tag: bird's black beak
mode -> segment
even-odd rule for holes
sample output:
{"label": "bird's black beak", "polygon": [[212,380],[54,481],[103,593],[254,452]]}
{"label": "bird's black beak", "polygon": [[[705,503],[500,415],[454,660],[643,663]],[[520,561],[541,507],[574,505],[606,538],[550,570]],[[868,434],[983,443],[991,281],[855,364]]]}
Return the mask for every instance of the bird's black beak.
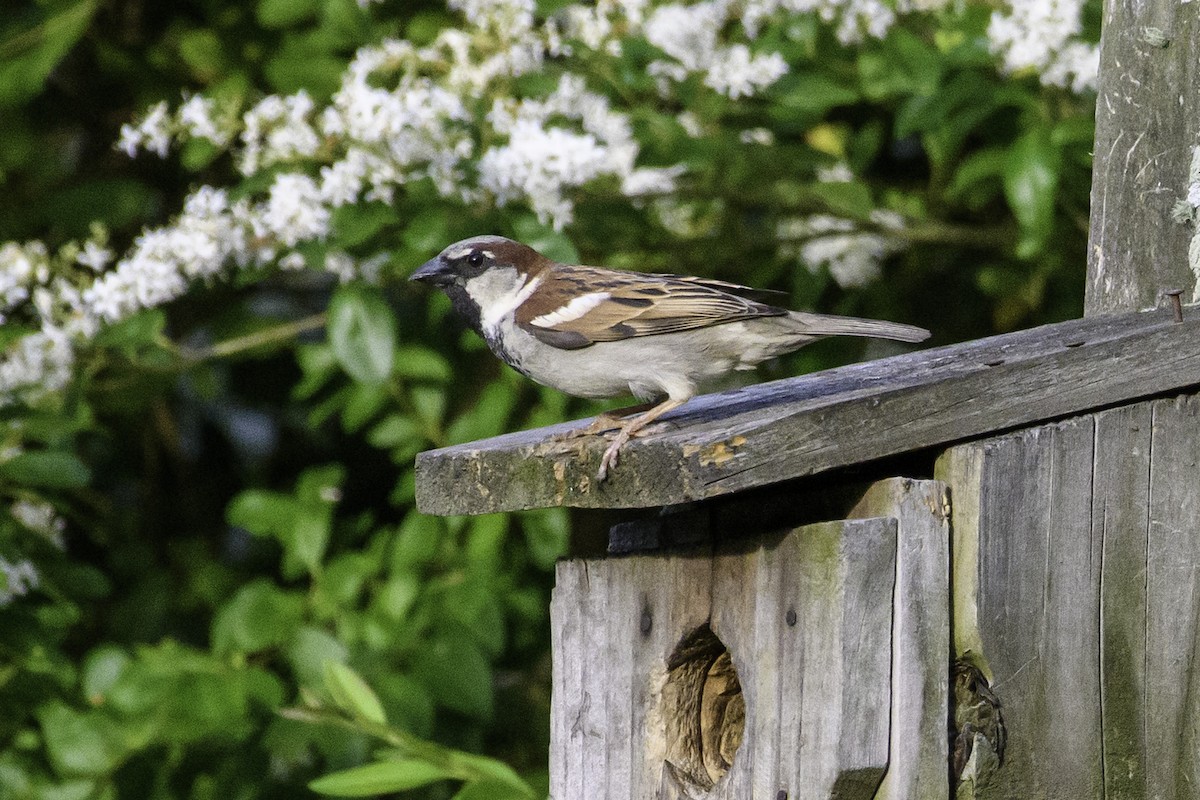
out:
{"label": "bird's black beak", "polygon": [[452,280],[453,276],[439,256],[429,260],[414,272],[408,280],[412,281],[427,282],[439,286],[447,284]]}

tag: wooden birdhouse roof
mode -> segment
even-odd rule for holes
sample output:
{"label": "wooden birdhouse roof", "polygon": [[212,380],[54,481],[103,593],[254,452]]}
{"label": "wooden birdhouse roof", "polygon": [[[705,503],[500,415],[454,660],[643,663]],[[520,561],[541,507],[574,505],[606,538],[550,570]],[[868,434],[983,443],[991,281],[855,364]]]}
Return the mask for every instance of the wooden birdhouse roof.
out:
{"label": "wooden birdhouse roof", "polygon": [[417,459],[417,503],[421,511],[433,514],[476,514],[544,507],[631,508],[660,506],[715,497],[895,455],[974,438],[1200,384],[1200,316],[1191,311],[1178,323],[1168,309],[1128,314],[1092,317],[853,365],[696,398],[623,450],[620,463],[603,485],[593,479],[605,444],[599,436],[564,438],[562,434],[583,425],[585,421],[520,432],[421,453]]}

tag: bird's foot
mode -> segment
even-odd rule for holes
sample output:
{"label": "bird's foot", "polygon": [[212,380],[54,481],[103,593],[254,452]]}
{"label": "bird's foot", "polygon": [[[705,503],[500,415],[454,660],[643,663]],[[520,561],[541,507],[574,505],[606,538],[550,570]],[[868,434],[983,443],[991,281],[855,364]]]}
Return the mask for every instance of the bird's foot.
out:
{"label": "bird's foot", "polygon": [[663,414],[683,404],[687,399],[674,399],[668,398],[645,412],[624,422],[612,441],[603,453],[600,466],[596,476],[597,481],[601,483],[605,481],[611,469],[616,467],[621,448],[635,435],[640,433]]}
{"label": "bird's foot", "polygon": [[624,418],[644,412],[653,407],[654,403],[647,403],[628,407],[601,412],[588,425],[562,432],[550,437],[552,441],[567,441],[606,433],[621,428]]}
{"label": "bird's foot", "polygon": [[618,462],[621,447],[628,442],[632,434],[628,428],[623,428],[617,434],[602,455],[600,466],[596,476],[598,482],[603,483],[608,477],[609,470],[615,468]]}

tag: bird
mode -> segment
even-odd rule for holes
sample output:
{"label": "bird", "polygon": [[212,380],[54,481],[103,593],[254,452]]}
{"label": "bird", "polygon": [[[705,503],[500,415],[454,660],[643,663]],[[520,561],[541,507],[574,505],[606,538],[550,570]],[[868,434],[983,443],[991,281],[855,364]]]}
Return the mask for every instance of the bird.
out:
{"label": "bird", "polygon": [[617,431],[602,457],[596,479],[602,483],[616,466],[622,446],[657,419],[695,396],[700,386],[737,370],[746,370],[823,337],[842,334],[917,343],[931,336],[929,330],[906,324],[790,310],[755,300],[761,290],[713,279],[559,263],[520,242],[496,235],[480,235],[451,244],[416,270],[409,279],[431,285],[446,293],[455,312],[484,339],[495,356],[528,378],[573,396],[596,399],[632,395],[644,404],[627,410],[620,424],[597,420],[605,426],[586,432]]}

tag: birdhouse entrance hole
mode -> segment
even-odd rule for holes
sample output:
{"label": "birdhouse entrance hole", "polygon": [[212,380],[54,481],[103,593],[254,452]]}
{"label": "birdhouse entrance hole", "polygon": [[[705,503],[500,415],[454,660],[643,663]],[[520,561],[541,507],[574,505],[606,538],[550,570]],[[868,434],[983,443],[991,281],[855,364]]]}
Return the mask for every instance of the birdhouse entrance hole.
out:
{"label": "birdhouse entrance hole", "polygon": [[663,718],[666,724],[666,760],[671,774],[688,794],[710,790],[728,770],[743,739],[745,723],[745,704],[739,679],[728,649],[705,623],[683,638],[667,661],[667,676],[662,696]]}

